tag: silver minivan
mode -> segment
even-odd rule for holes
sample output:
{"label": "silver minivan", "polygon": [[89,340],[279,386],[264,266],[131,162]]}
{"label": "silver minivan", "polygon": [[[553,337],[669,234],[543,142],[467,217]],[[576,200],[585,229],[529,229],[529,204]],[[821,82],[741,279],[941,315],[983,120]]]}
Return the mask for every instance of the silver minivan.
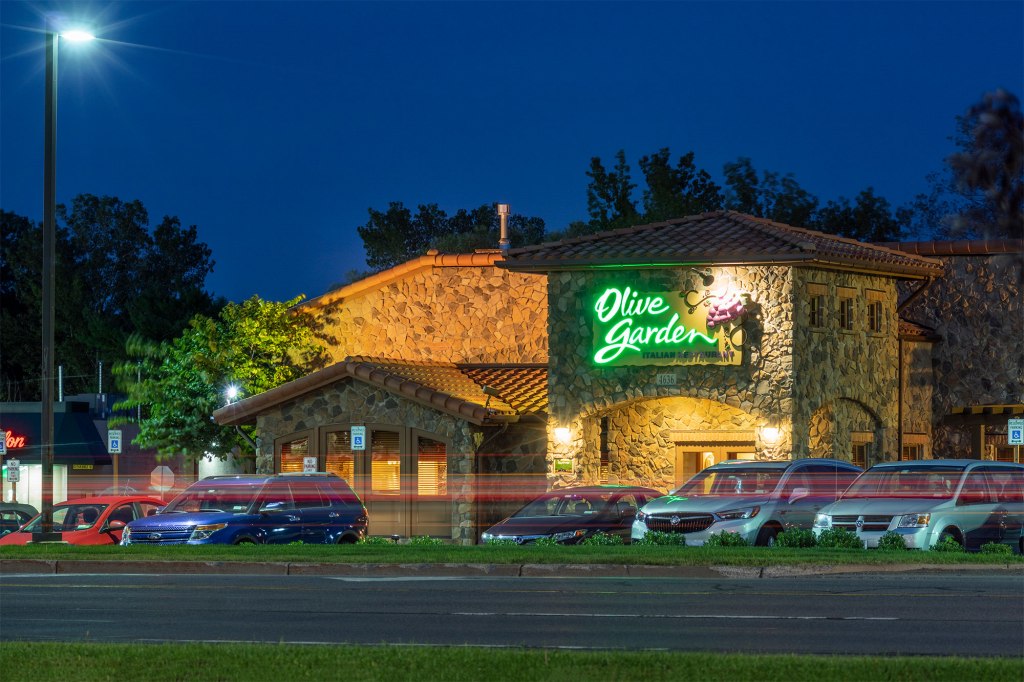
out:
{"label": "silver minivan", "polygon": [[946,537],[951,537],[967,549],[972,551],[989,542],[1006,544],[1024,554],[1024,465],[1004,462],[947,459],[935,459],[880,463],[865,471],[836,502],[821,510],[816,516],[814,530],[816,535],[829,528],[844,528],[857,534],[868,548],[877,547],[880,537],[890,531],[900,534],[908,548],[929,549]]}
{"label": "silver minivan", "polygon": [[818,511],[835,500],[862,470],[851,463],[833,459],[809,458],[805,459],[770,461],[735,460],[718,463],[701,471],[671,494],[651,501],[640,510],[631,528],[631,540],[639,540],[649,531],[685,534],[686,545],[703,545],[710,535],[725,532],[739,533],[751,545],[772,546],[778,533],[791,529],[810,529]]}

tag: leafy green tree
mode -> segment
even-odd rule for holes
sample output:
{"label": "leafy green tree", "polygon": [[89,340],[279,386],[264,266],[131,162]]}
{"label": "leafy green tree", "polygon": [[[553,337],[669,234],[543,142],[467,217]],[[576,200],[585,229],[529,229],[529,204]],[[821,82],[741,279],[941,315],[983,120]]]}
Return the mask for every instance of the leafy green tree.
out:
{"label": "leafy green tree", "polygon": [[639,215],[631,195],[636,186],[631,180],[631,173],[623,150],[619,150],[615,155],[616,165],[612,171],[606,170],[599,157],[592,157],[589,171],[585,174],[591,179],[587,191],[587,204],[590,217],[589,232],[632,226],[638,223]]}
{"label": "leafy green tree", "polygon": [[724,165],[724,173],[728,189],[726,206],[732,210],[796,226],[808,226],[812,223],[819,201],[800,186],[792,174],[783,175],[773,172],[765,171],[760,178],[748,157],[740,157],[737,161]]}
{"label": "leafy green tree", "polygon": [[646,188],[643,193],[643,222],[649,223],[698,214],[723,208],[723,199],[721,189],[706,171],[697,168],[694,162],[694,151],[679,157],[676,167],[671,166],[669,148],[663,148],[653,155],[641,157],[639,164],[646,182]]}
{"label": "leafy green tree", "polygon": [[873,188],[869,187],[858,194],[853,204],[844,196],[835,201],[830,201],[818,211],[812,225],[823,231],[867,242],[887,242],[900,240],[904,233],[904,226],[910,222],[905,209],[894,211],[887,200],[874,194]]}
{"label": "leafy green tree", "polygon": [[[451,217],[435,204],[419,205],[415,215],[400,202],[391,202],[386,212],[370,209],[367,223],[357,228],[367,254],[367,263],[373,271],[383,270],[420,256],[432,248],[447,252],[469,252],[478,248],[497,248],[499,239],[499,219],[495,205],[485,204],[472,210],[460,209]],[[513,214],[509,219],[509,232],[512,243],[517,246],[538,243],[544,237],[544,221],[539,218]]]}
{"label": "leafy green tree", "polygon": [[[127,392],[127,398],[114,406],[125,415],[134,415],[137,408],[142,408],[139,435],[134,442],[143,447],[156,449],[159,457],[169,457],[179,453],[198,459],[208,453],[223,458],[235,448],[251,454],[252,428],[223,427],[211,420],[213,411],[226,404],[225,392],[229,385],[237,387],[241,397],[255,395],[324,367],[329,357],[322,342],[322,324],[310,314],[292,309],[302,300],[301,296],[286,302],[266,302],[254,296],[240,304],[228,303],[215,318],[196,315],[181,335],[170,341],[155,343],[134,335],[128,344],[131,357],[114,368]],[[120,416],[114,423],[134,422],[134,416]]]}

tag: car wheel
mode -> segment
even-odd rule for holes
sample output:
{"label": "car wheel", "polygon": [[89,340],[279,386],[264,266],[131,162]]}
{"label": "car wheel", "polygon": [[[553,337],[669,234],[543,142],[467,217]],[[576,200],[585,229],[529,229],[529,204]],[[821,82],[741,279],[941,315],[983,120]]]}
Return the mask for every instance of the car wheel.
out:
{"label": "car wheel", "polygon": [[234,544],[237,545],[252,545],[256,544],[255,541],[250,538],[241,538],[236,540]]}
{"label": "car wheel", "polygon": [[948,529],[941,532],[937,542],[940,544],[945,542],[946,538],[950,538],[956,542],[963,547],[964,545],[963,541],[958,532],[952,529]]}
{"label": "car wheel", "polygon": [[354,544],[357,540],[355,536],[349,535],[342,535],[337,539],[337,544]]}
{"label": "car wheel", "polygon": [[765,525],[760,531],[755,542],[755,546],[769,547],[773,547],[775,544],[777,536],[779,532],[779,528],[773,525],[769,526]]}

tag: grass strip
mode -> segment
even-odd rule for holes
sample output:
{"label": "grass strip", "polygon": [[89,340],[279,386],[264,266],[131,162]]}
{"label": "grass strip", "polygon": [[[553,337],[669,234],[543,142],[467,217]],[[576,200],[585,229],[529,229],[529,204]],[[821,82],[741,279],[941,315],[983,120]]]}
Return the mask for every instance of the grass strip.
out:
{"label": "grass strip", "polygon": [[306,680],[343,680],[350,682],[369,680],[464,681],[627,680],[674,680],[698,679],[704,682],[767,682],[772,680],[828,682],[834,680],[928,682],[975,680],[1018,682],[1024,678],[1024,660],[1001,658],[821,656],[720,654],[647,651],[581,651],[463,647],[345,646],[230,643],[165,644],[7,642],[0,644],[0,666],[5,682],[122,682],[135,679],[146,682],[212,681],[276,682]]}
{"label": "grass strip", "polygon": [[848,564],[888,565],[959,564],[988,565],[1024,565],[1024,556],[952,552],[809,548],[620,546],[488,546],[342,545],[172,546],[164,547],[130,546],[74,546],[59,544],[0,546],[0,560],[20,559],[69,560],[227,561],[309,563],[329,563],[444,564],[448,563],[517,564],[531,563],[693,566],[711,566],[843,565]]}

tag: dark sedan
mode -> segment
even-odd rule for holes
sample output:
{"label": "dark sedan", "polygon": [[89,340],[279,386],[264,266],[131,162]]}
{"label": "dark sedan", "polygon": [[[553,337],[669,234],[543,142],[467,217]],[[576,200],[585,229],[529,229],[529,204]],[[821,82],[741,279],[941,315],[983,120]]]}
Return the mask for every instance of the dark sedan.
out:
{"label": "dark sedan", "polygon": [[630,540],[630,529],[638,509],[649,501],[663,495],[656,490],[642,487],[609,486],[571,488],[545,493],[482,534],[483,543],[510,540],[520,544],[530,544],[542,538],[550,538],[562,544],[576,544],[599,532],[622,537],[627,544]]}
{"label": "dark sedan", "polygon": [[38,514],[38,510],[30,505],[17,503],[0,503],[0,536],[2,536],[15,531],[30,520],[33,517]]}

